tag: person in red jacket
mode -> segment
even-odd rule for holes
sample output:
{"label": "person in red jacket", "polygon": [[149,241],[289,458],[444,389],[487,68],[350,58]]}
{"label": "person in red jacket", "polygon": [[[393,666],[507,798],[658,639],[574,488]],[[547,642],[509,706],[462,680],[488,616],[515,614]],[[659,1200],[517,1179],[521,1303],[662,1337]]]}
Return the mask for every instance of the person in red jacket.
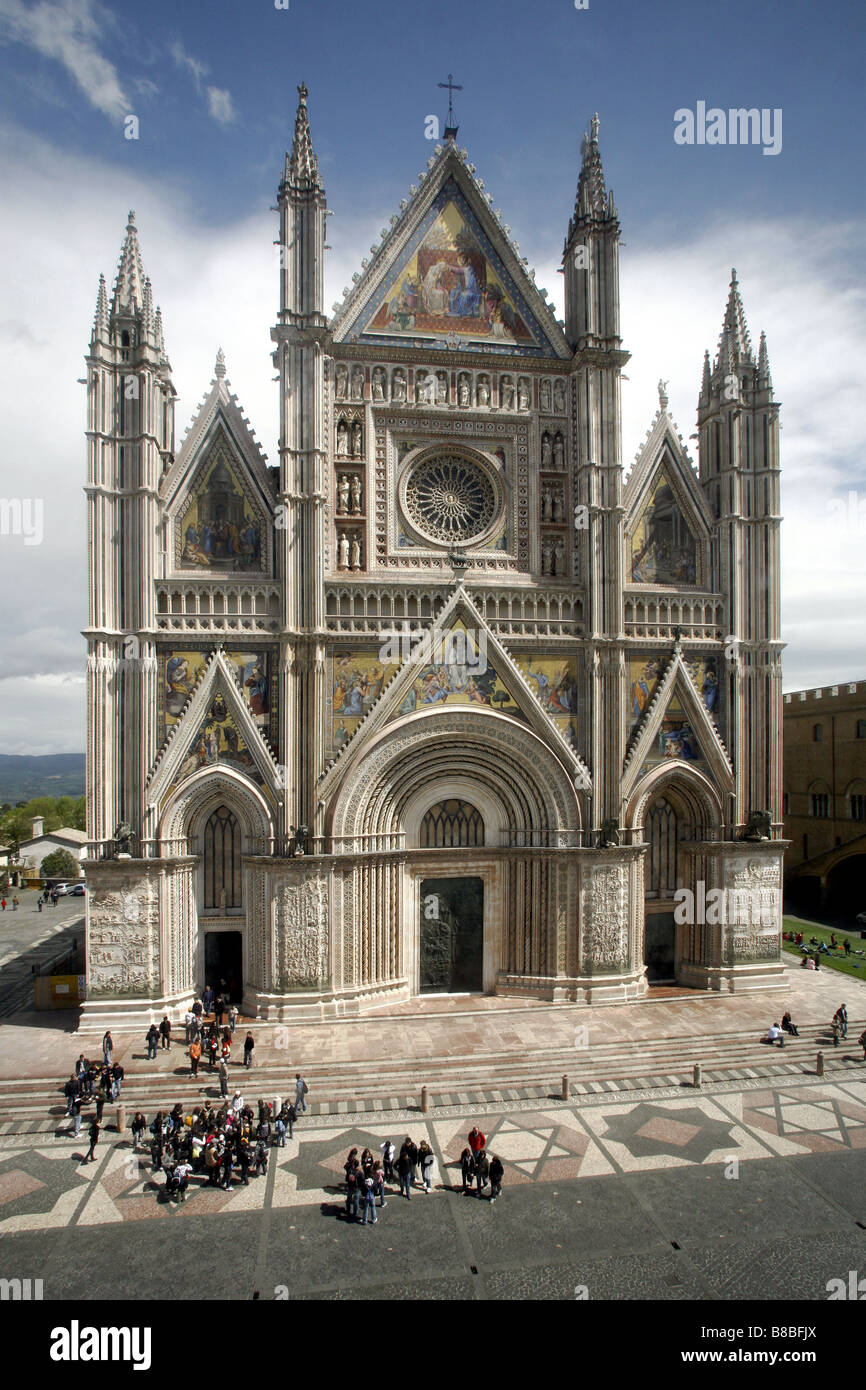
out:
{"label": "person in red jacket", "polygon": [[468,1136],[468,1141],[473,1156],[477,1156],[486,1146],[486,1136],[474,1125]]}

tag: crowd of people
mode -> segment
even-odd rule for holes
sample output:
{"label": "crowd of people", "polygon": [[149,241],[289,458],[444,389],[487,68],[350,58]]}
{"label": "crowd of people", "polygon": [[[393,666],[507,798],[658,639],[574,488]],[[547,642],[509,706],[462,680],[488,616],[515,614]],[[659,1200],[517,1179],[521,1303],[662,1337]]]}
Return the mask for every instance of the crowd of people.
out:
{"label": "crowd of people", "polygon": [[170,1112],[158,1111],[150,1125],[142,1112],[136,1112],[130,1123],[134,1152],[149,1145],[154,1172],[165,1173],[166,1193],[178,1201],[184,1201],[191,1177],[197,1174],[207,1178],[207,1185],[231,1191],[236,1181],[248,1187],[250,1175],[266,1176],[270,1146],[284,1147],[287,1134],[291,1139],[297,1116],[295,1106],[289,1101],[257,1101],[257,1113],[237,1089],[231,1100],[216,1109],[208,1101],[185,1114],[182,1103],[177,1103]]}

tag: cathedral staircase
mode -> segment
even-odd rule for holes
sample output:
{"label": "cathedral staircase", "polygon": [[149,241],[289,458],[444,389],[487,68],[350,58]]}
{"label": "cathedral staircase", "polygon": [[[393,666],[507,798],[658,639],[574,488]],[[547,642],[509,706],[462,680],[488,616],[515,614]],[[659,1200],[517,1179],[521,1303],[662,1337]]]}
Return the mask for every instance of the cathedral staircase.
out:
{"label": "cathedral staircase", "polygon": [[[705,1034],[692,1038],[661,1038],[632,1043],[620,1040],[583,1047],[534,1049],[529,1054],[506,1053],[402,1059],[388,1057],[317,1063],[288,1053],[285,1063],[272,1061],[246,1071],[238,1062],[230,1065],[229,1094],[236,1089],[255,1104],[258,1098],[293,1097],[295,1072],[300,1069],[309,1086],[308,1113],[314,1115],[386,1114],[393,1111],[420,1110],[422,1087],[426,1086],[430,1114],[445,1106],[483,1105],[535,1099],[546,1105],[561,1100],[562,1078],[568,1075],[571,1099],[606,1094],[624,1099],[633,1091],[681,1086],[685,1095],[693,1091],[695,1063],[702,1064],[702,1084],[767,1079],[794,1084],[815,1078],[817,1053],[822,1050],[827,1077],[866,1076],[862,1050],[856,1041],[866,1024],[864,1019],[849,1019],[848,1039],[835,1048],[827,1025],[804,1026],[798,1038],[787,1038],[784,1049],[761,1044],[754,1030]],[[168,1110],[180,1100],[188,1111],[206,1099],[219,1105],[218,1077],[204,1065],[195,1081],[189,1076],[184,1048],[177,1043],[171,1049],[172,1072],[159,1072],[142,1057],[127,1067],[122,1097],[128,1119],[139,1108],[151,1119],[158,1109]],[[69,1130],[61,1078],[6,1080],[0,1100],[0,1136],[47,1136]],[[104,1115],[110,1132],[115,1122],[116,1104],[107,1104]],[[83,1125],[94,1110],[89,1105],[83,1110]]]}

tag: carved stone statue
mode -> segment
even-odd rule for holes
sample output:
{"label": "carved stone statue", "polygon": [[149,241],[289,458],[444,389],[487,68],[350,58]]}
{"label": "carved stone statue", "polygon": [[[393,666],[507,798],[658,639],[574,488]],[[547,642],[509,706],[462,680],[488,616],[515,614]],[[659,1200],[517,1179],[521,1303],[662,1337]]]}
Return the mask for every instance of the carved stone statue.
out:
{"label": "carved stone statue", "polygon": [[364,375],[364,370],[360,365],[356,365],[353,369],[352,374],[352,400],[359,401],[363,399]]}
{"label": "carved stone statue", "polygon": [[386,374],[384,368],[378,366],[373,370],[372,377],[372,397],[373,401],[381,402],[385,400]]}
{"label": "carved stone statue", "polygon": [[291,851],[293,857],[303,857],[307,851],[307,842],[309,834],[309,827],[302,825],[298,827],[290,826],[290,831],[293,836],[293,843]]}
{"label": "carved stone statue", "polygon": [[562,493],[558,491],[553,494],[551,518],[554,523],[562,523],[564,520],[564,501]]}
{"label": "carved stone statue", "polygon": [[337,489],[337,508],[338,514],[344,515],[348,513],[349,508],[350,490],[349,478],[343,473],[338,480]]}
{"label": "carved stone statue", "polygon": [[619,826],[616,818],[611,817],[603,819],[599,835],[599,848],[617,847],[619,844]]}
{"label": "carved stone statue", "polygon": [[392,387],[391,394],[392,402],[397,403],[406,403],[406,379],[404,371],[398,367],[392,374]]}
{"label": "carved stone statue", "polygon": [[345,364],[340,363],[336,365],[335,373],[336,393],[337,399],[345,399],[348,391],[348,370]]}
{"label": "carved stone statue", "polygon": [[541,380],[539,397],[540,407],[541,413],[548,414],[551,412],[551,384],[549,379],[545,378]]}
{"label": "carved stone statue", "polygon": [[478,377],[477,390],[477,405],[487,407],[490,403],[490,387],[489,378],[485,375]]}
{"label": "carved stone statue", "polygon": [[554,553],[555,571],[556,575],[561,576],[565,574],[566,564],[566,553],[565,542],[561,536],[556,539],[554,546]]}
{"label": "carved stone statue", "polygon": [[424,370],[420,370],[416,375],[416,400],[422,404],[433,404],[435,387],[435,380],[433,375]]}
{"label": "carved stone statue", "polygon": [[530,395],[529,382],[527,378],[522,377],[518,379],[517,392],[517,402],[518,410],[525,411],[530,408]]}
{"label": "carved stone statue", "polygon": [[513,380],[510,375],[504,375],[501,379],[501,402],[503,409],[510,410],[514,409],[515,391]]}
{"label": "carved stone statue", "polygon": [[553,542],[548,538],[543,538],[541,546],[541,572],[544,576],[552,574],[553,552]]}
{"label": "carved stone statue", "polygon": [[563,435],[558,432],[555,437],[553,446],[554,456],[554,466],[557,471],[561,471],[565,468]]}
{"label": "carved stone statue", "polygon": [[363,451],[362,446],[362,427],[360,421],[357,420],[353,422],[351,429],[352,453],[352,457],[361,457]]}
{"label": "carved stone statue", "polygon": [[337,442],[337,456],[344,457],[348,455],[349,439],[349,432],[347,424],[345,420],[341,418],[338,423],[336,432]]}
{"label": "carved stone statue", "polygon": [[549,470],[552,466],[552,447],[550,435],[545,432],[542,437],[541,448],[541,466],[543,470]]}
{"label": "carved stone statue", "polygon": [[562,380],[557,379],[554,383],[553,389],[554,401],[554,408],[557,413],[564,413],[566,406],[566,397],[565,386]]}
{"label": "carved stone statue", "polygon": [[436,403],[442,405],[447,405],[449,390],[448,376],[446,372],[441,371],[436,374]]}
{"label": "carved stone statue", "polygon": [[552,493],[549,487],[543,487],[541,493],[541,521],[544,522],[550,521],[551,515]]}
{"label": "carved stone statue", "polygon": [[667,392],[667,381],[660,379],[658,385],[659,404],[662,411],[666,410],[669,402],[669,398]]}
{"label": "carved stone statue", "polygon": [[350,550],[348,537],[346,532],[341,532],[338,544],[338,567],[341,569],[349,569]]}
{"label": "carved stone statue", "polygon": [[358,474],[352,474],[350,482],[351,500],[351,508],[352,514],[357,515],[361,514],[362,510],[361,500],[362,498],[362,490],[361,479]]}
{"label": "carved stone statue", "polygon": [[469,376],[465,373],[460,373],[458,380],[457,394],[458,396],[458,405],[462,407],[468,407],[471,403],[471,389]]}
{"label": "carved stone statue", "polygon": [[130,826],[127,822],[120,822],[117,826],[114,833],[114,858],[131,858],[134,845],[134,835]]}
{"label": "carved stone statue", "polygon": [[358,571],[361,567],[361,549],[360,534],[356,531],[353,535],[351,543],[351,568]]}
{"label": "carved stone statue", "polygon": [[770,814],[766,811],[750,812],[746,827],[739,836],[739,840],[754,842],[771,839],[772,825]]}

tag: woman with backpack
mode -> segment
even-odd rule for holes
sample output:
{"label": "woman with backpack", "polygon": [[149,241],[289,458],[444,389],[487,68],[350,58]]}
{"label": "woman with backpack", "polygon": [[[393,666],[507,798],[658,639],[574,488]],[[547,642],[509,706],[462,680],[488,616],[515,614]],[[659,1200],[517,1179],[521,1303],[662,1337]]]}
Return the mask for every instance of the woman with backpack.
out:
{"label": "woman with backpack", "polygon": [[252,1067],[252,1056],[255,1045],[252,1033],[248,1030],[244,1043],[243,1052],[244,1050],[244,1066],[248,1068]]}

